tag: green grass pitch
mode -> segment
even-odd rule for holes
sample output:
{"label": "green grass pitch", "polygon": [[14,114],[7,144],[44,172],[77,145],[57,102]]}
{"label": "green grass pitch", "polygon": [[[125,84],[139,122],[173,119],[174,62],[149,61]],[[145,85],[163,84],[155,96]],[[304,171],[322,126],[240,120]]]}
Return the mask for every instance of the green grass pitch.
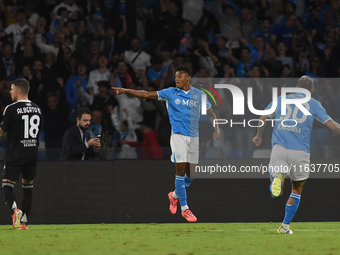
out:
{"label": "green grass pitch", "polygon": [[308,223],[291,223],[294,235],[276,235],[276,229],[281,223],[204,223],[162,224],[104,224],[82,225],[30,225],[28,230],[12,230],[10,225],[0,226],[0,254],[35,254],[83,254],[115,254],[169,254],[173,255],[220,254],[340,254],[340,222]]}

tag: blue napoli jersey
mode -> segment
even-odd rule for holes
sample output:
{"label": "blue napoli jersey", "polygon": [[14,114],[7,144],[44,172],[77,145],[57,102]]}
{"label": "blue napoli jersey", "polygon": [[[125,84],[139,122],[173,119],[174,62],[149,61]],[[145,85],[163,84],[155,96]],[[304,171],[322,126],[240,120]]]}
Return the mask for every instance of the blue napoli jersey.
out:
{"label": "blue napoli jersey", "polygon": [[[157,90],[159,100],[166,100],[166,104],[173,133],[181,134],[187,136],[196,137],[198,136],[200,111],[201,107],[202,96],[204,92],[195,88],[190,85],[190,90],[186,92],[176,87],[172,87],[158,91]],[[207,100],[206,108],[209,109],[211,106],[210,102]]]}
{"label": "blue napoli jersey", "polygon": [[[327,120],[332,119],[326,112],[320,102],[312,98],[309,102],[303,104],[307,110],[312,114],[308,115],[303,114],[301,110],[294,104],[290,104],[286,106],[286,115],[284,116],[281,115],[281,95],[278,99],[278,104],[275,112],[268,117],[276,119],[275,124],[273,131],[272,138],[272,146],[279,144],[285,147],[290,149],[306,151],[308,154],[310,151],[310,137],[312,129],[314,118],[324,124]],[[300,98],[304,98],[306,94],[300,93],[295,93],[287,95],[287,99]],[[266,109],[270,109],[272,104],[271,102]],[[293,121],[291,120],[295,120],[297,124]]]}

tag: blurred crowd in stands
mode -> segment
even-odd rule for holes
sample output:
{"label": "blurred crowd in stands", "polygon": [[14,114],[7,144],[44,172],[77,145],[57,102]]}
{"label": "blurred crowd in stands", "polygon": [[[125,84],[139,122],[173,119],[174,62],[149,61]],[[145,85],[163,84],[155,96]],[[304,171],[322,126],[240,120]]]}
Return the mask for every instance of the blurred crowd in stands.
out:
{"label": "blurred crowd in stands", "polygon": [[[101,159],[126,158],[168,158],[170,154],[169,139],[171,130],[165,103],[160,101],[139,99],[125,95],[116,96],[110,86],[134,89],[157,90],[174,86],[174,69],[181,64],[189,65],[193,71],[193,78],[204,79],[212,78],[227,79],[229,83],[237,85],[246,93],[247,87],[253,87],[254,105],[258,109],[264,109],[272,99],[271,87],[296,86],[289,83],[289,79],[307,75],[315,79],[316,89],[312,96],[321,102],[333,119],[340,121],[340,88],[339,81],[340,73],[340,0],[334,0],[65,0],[61,1],[45,0],[0,0],[0,102],[1,112],[11,101],[9,92],[11,80],[24,77],[29,80],[31,86],[29,98],[42,108],[44,119],[41,135],[41,147],[46,149],[43,158],[56,160],[65,129],[76,123],[76,110],[83,105],[92,110],[92,123],[90,129],[92,137],[101,134],[103,151]],[[254,149],[251,140],[256,132],[254,128],[234,128],[222,127],[222,141],[212,142],[212,125],[203,117],[201,123],[201,157],[252,157]],[[312,140],[313,152],[316,157],[333,157],[339,153],[339,138],[333,136],[317,123]],[[223,107],[217,107],[216,111],[220,118],[232,118],[232,98],[225,92],[221,92],[226,102]],[[270,130],[267,130],[269,135],[262,149],[270,149]],[[267,83],[265,78],[276,78]],[[255,116],[245,116],[249,120]]]}

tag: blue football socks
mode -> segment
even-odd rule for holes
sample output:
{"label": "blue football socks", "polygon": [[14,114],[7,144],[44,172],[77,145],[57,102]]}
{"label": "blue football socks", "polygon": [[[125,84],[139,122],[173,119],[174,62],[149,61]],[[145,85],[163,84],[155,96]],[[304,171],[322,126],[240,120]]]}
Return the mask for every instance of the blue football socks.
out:
{"label": "blue football socks", "polygon": [[183,208],[183,206],[187,206],[186,186],[185,180],[185,176],[182,176],[176,175],[175,184],[175,192],[177,195],[179,199],[180,204]]}
{"label": "blue football socks", "polygon": [[[293,218],[299,206],[300,202],[301,195],[293,193],[291,193],[290,197],[289,196],[288,200],[286,204],[285,211],[285,216],[283,222],[283,224],[285,224],[289,225]],[[289,205],[288,202],[291,197],[292,198],[294,199],[294,203],[293,205]]]}
{"label": "blue football socks", "polygon": [[186,187],[189,187],[192,182],[194,178],[192,178],[186,175],[188,174],[185,174],[185,175],[185,181]]}

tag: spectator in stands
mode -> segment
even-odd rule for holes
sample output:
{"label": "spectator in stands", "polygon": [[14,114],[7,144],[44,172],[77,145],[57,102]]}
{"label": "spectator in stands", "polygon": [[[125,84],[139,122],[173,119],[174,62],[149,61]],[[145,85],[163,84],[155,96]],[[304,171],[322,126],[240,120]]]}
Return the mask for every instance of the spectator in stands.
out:
{"label": "spectator in stands", "polygon": [[293,13],[288,13],[285,17],[285,22],[281,24],[274,25],[272,29],[271,30],[270,43],[272,47],[276,47],[277,46],[279,42],[284,42],[287,46],[289,50],[290,53],[291,49],[291,45],[293,37],[294,34],[298,31],[297,22],[297,16]]}
{"label": "spectator in stands", "polygon": [[[177,54],[179,53],[175,54],[173,58],[173,62],[169,69],[167,73],[167,76],[164,82],[164,88],[170,87],[171,86],[175,86],[174,81],[175,83],[175,74],[174,70],[175,70],[177,66],[182,65],[184,62],[184,58],[182,54]],[[191,65],[191,62],[190,63]],[[191,67],[192,69],[192,66]]]}
{"label": "spectator in stands", "polygon": [[158,45],[161,45],[162,42],[167,44],[171,47],[177,47],[181,38],[181,30],[184,19],[181,16],[179,6],[179,2],[175,0],[169,0],[167,4],[165,0],[161,2],[161,12],[158,16],[157,22],[160,28],[158,35],[154,40],[153,44],[153,48],[157,48]]}
{"label": "spectator in stands", "polygon": [[60,150],[62,143],[63,136],[67,128],[67,120],[64,112],[59,106],[58,97],[54,94],[47,94],[47,108],[43,112],[43,118],[45,138],[46,155],[48,160],[57,160],[59,156]]}
{"label": "spectator in stands", "polygon": [[64,48],[68,46],[66,43],[66,45],[64,44],[65,40],[65,34],[60,31],[61,30],[56,30],[53,36],[53,45],[43,42],[42,35],[43,30],[44,32],[44,23],[42,22],[38,22],[37,25],[35,41],[38,48],[40,49],[41,53],[54,52],[55,56],[58,56],[58,54],[61,44]]}
{"label": "spectator in stands", "polygon": [[329,30],[324,37],[324,44],[321,49],[325,49],[323,51],[319,52],[319,56],[324,57],[325,61],[324,65],[326,73],[326,77],[337,77],[338,69],[338,67],[340,63],[340,51],[338,46],[337,48],[337,44],[339,40],[337,39],[338,35],[336,35],[335,30],[336,29],[329,29]]}
{"label": "spectator in stands", "polygon": [[276,58],[276,59],[281,61],[282,63],[282,65],[289,65],[291,69],[292,68],[294,67],[293,62],[294,64],[293,58],[289,56],[287,56],[287,53],[288,49],[285,43],[283,42],[279,42],[277,47],[278,55]]}
{"label": "spectator in stands", "polygon": [[172,48],[167,46],[162,46],[160,50],[160,54],[162,61],[162,66],[166,68],[166,70],[167,72],[170,68],[173,62],[173,59],[171,58],[172,52]]}
{"label": "spectator in stands", "polygon": [[233,49],[241,48],[238,40],[234,40],[237,38],[237,30],[236,25],[240,23],[240,21],[239,17],[235,16],[234,13],[234,8],[232,5],[228,4],[223,4],[228,1],[218,1],[216,7],[216,17],[219,23],[220,29],[223,35],[227,37],[229,40],[228,44],[232,43],[230,44]]}
{"label": "spectator in stands", "polygon": [[126,50],[124,53],[124,59],[128,64],[132,66],[134,71],[137,76],[138,73],[138,69],[148,70],[146,69],[151,66],[150,65],[150,57],[148,54],[141,50],[141,39],[137,37],[131,40],[131,50]]}
{"label": "spectator in stands", "polygon": [[237,77],[241,78],[248,77],[249,75],[249,69],[250,71],[253,67],[255,63],[255,60],[250,58],[250,51],[248,47],[242,47],[241,52],[241,56],[240,60],[239,60],[233,56],[231,48],[232,44],[233,43],[229,42],[228,55],[228,59],[230,59],[235,66],[236,69],[236,73]]}
{"label": "spectator in stands", "polygon": [[277,55],[275,51],[270,45],[271,44],[267,44],[266,47],[266,51],[264,56],[264,60],[262,62],[263,66],[268,70],[268,77],[280,77],[280,76],[282,72],[282,63],[281,61],[276,59]]}
{"label": "spectator in stands", "polygon": [[69,12],[69,17],[71,17],[72,13],[79,10],[79,8],[74,2],[74,0],[63,0],[63,2],[56,6],[55,7],[53,10],[52,17],[53,15],[52,19],[57,16],[57,14],[58,10],[62,7],[65,7]]}
{"label": "spectator in stands", "polygon": [[194,27],[191,21],[187,20],[185,20],[182,26],[183,33],[179,44],[179,53],[187,55],[190,54],[194,43],[192,33]]}
{"label": "spectator in stands", "polygon": [[302,48],[309,49],[309,51],[314,52],[313,42],[313,38],[317,36],[317,32],[316,29],[312,30],[310,34],[305,27],[303,21],[299,18],[298,17],[297,23],[298,29],[293,36],[292,43],[292,57],[297,58]]}
{"label": "spectator in stands", "polygon": [[89,131],[91,139],[97,137],[97,136],[102,134],[102,118],[103,116],[101,111],[99,110],[93,110],[91,113],[91,123],[89,129]]}
{"label": "spectator in stands", "polygon": [[[128,112],[134,122],[135,123],[139,122],[143,120],[143,110],[141,106],[141,102],[140,99],[126,94],[124,94],[117,97],[117,99],[119,103],[119,109],[118,116],[121,121],[125,120],[127,116],[123,110],[123,109],[127,109]],[[132,82],[126,87],[129,89],[135,89],[137,88],[136,84]]]}
{"label": "spectator in stands", "polygon": [[[292,73],[293,68],[287,64],[285,64],[284,66],[283,64],[281,77],[284,78],[292,78],[293,76],[293,71]],[[289,84],[285,85],[288,86],[288,85]]]}
{"label": "spectator in stands", "polygon": [[137,137],[135,130],[135,125],[130,116],[127,110],[128,109],[123,109],[127,117],[126,120],[125,120],[121,122],[118,118],[117,114],[113,111],[112,106],[110,109],[112,122],[115,128],[119,134],[120,135],[121,147],[119,151],[119,158],[124,159],[128,158],[132,159],[136,159],[137,158],[137,154],[136,149],[128,144],[128,142],[138,142]]}
{"label": "spectator in stands", "polygon": [[270,39],[270,30],[272,26],[272,19],[271,21],[270,17],[265,17],[263,20],[261,26],[260,24],[260,29],[256,31],[252,34],[252,37],[256,37],[258,35],[262,35],[266,44],[269,43]]}
{"label": "spectator in stands", "polygon": [[66,83],[65,90],[66,98],[72,112],[69,117],[74,120],[75,123],[76,119],[76,111],[79,107],[84,106],[85,106],[86,102],[86,98],[82,96],[80,91],[77,90],[79,86],[83,87],[84,91],[88,93],[89,91],[87,85],[88,81],[88,77],[87,66],[85,62],[79,62],[77,66],[77,74],[69,78]]}
{"label": "spectator in stands", "polygon": [[29,25],[27,22],[26,18],[26,14],[24,10],[23,9],[19,9],[16,13],[16,23],[14,23],[6,27],[4,31],[0,31],[0,38],[6,36],[14,35],[13,36],[13,47],[15,53],[17,46],[17,45],[21,39],[21,33],[25,34],[33,31],[33,30]]}
{"label": "spectator in stands", "polygon": [[9,79],[10,76],[14,74],[15,68],[15,62],[13,52],[13,47],[12,43],[6,43],[3,47],[3,53],[0,58],[0,80]]}
{"label": "spectator in stands", "polygon": [[241,22],[241,27],[242,33],[246,41],[247,39],[248,43],[251,39],[252,34],[259,29],[259,23],[255,15],[254,16],[253,8],[250,3],[246,3],[242,5],[241,6],[241,11],[242,15]]}
{"label": "spectator in stands", "polygon": [[298,61],[295,68],[295,76],[304,75],[309,69],[308,52],[307,50],[303,48],[299,53]]}
{"label": "spectator in stands", "polygon": [[38,18],[39,18],[39,14],[36,11],[36,6],[34,2],[32,1],[28,1],[25,5],[25,7],[24,7],[28,20],[27,20],[29,25],[35,30]]}
{"label": "spectator in stands", "polygon": [[217,57],[227,59],[228,51],[227,46],[228,38],[224,36],[222,34],[218,36],[217,39],[216,46],[217,44],[218,50]]}
{"label": "spectator in stands", "polygon": [[[133,82],[136,83],[137,81],[136,77],[133,71],[129,73],[128,67],[125,61],[123,60],[119,60],[116,66],[112,66],[110,69],[110,83],[112,87],[121,87],[126,88],[129,84]],[[139,69],[143,71],[143,75],[141,75],[142,80],[146,80],[145,72],[143,69]]]}
{"label": "spectator in stands", "polygon": [[92,69],[98,68],[99,64],[100,49],[98,41],[94,40],[93,40],[90,45],[90,60]]}
{"label": "spectator in stands", "polygon": [[87,9],[89,13],[89,16],[92,21],[91,24],[94,30],[98,31],[100,28],[104,27],[105,24],[108,20],[108,15],[107,10],[105,6],[104,1],[94,0],[90,0],[92,1],[88,1]]}
{"label": "spectator in stands", "polygon": [[124,139],[121,140],[121,143],[125,143],[133,147],[141,147],[141,154],[140,158],[143,159],[159,159],[163,158],[163,154],[162,147],[160,147],[158,140],[158,134],[153,130],[153,126],[151,122],[144,120],[143,121],[138,123],[139,125],[140,123],[140,128],[144,136],[143,138],[143,142],[131,142],[127,141]]}
{"label": "spectator in stands", "polygon": [[238,37],[243,47],[248,47],[250,51],[251,58],[255,60],[256,61],[262,61],[264,57],[265,53],[265,46],[264,39],[261,34],[254,37],[253,42],[254,46],[251,44],[249,42],[243,35],[241,28],[242,27],[238,24],[236,25],[238,32]]}
{"label": "spectator in stands", "polygon": [[204,34],[200,35],[199,35],[197,39],[199,48],[193,53],[198,57],[200,62],[205,69],[208,70],[209,76],[209,77],[213,77],[217,72],[215,68],[215,67],[219,62],[219,60],[217,56],[218,50],[217,46],[213,43],[209,43],[208,37]]}
{"label": "spectator in stands", "polygon": [[55,56],[53,52],[48,52],[45,54],[44,63],[44,67],[52,72],[54,68],[53,68],[55,61]]}
{"label": "spectator in stands", "polygon": [[317,0],[315,1],[309,2],[309,6],[305,9],[305,15],[304,19],[306,20],[307,28],[311,30],[322,26],[322,23],[324,23],[324,18],[326,17],[326,13],[333,10],[327,5],[326,1],[322,0]]}
{"label": "spectator in stands", "polygon": [[232,66],[230,63],[227,63],[222,66],[222,73],[220,73],[218,77],[229,78],[234,78],[236,77],[234,68]]}
{"label": "spectator in stands", "polygon": [[107,55],[104,54],[104,53],[100,53],[98,57],[99,68],[94,70],[90,72],[89,76],[89,80],[88,84],[89,94],[94,95],[98,93],[98,87],[97,83],[100,81],[109,81],[110,77],[110,71],[108,68],[108,63],[109,61]]}
{"label": "spectator in stands", "polygon": [[324,74],[323,69],[320,58],[317,56],[315,56],[310,59],[309,70],[305,72],[305,75],[310,76],[308,77],[314,78],[314,82],[316,82],[319,80],[317,79],[324,76]]}
{"label": "spectator in stands", "polygon": [[161,82],[163,75],[164,70],[166,73],[166,68],[162,66],[162,59],[157,56],[153,56],[150,61],[151,62],[151,66],[146,73],[148,84],[158,90],[158,88]]}
{"label": "spectator in stands", "polygon": [[69,16],[69,12],[70,13],[65,7],[60,7],[57,12],[57,15],[52,23],[51,23],[50,27],[50,31],[53,35],[54,34],[56,30],[61,30],[64,28]]}
{"label": "spectator in stands", "polygon": [[102,127],[101,137],[102,147],[105,148],[107,147],[107,144],[114,131],[113,125],[111,121],[111,114],[109,109],[112,107],[113,109],[117,108],[116,110],[118,113],[119,104],[115,96],[114,96],[109,93],[110,87],[110,83],[106,80],[98,81],[98,93],[94,95],[89,94],[85,92],[82,86],[78,87],[83,96],[87,98],[90,110],[100,110],[103,114],[101,123]]}
{"label": "spectator in stands", "polygon": [[121,18],[123,22],[123,29],[118,35],[115,30],[112,26],[108,26],[106,29],[105,35],[101,41],[101,46],[102,50],[109,58],[110,61],[112,57],[114,52],[121,51],[122,46],[121,44],[121,40],[124,35],[125,35],[127,30],[126,21],[125,15],[121,15]]}

